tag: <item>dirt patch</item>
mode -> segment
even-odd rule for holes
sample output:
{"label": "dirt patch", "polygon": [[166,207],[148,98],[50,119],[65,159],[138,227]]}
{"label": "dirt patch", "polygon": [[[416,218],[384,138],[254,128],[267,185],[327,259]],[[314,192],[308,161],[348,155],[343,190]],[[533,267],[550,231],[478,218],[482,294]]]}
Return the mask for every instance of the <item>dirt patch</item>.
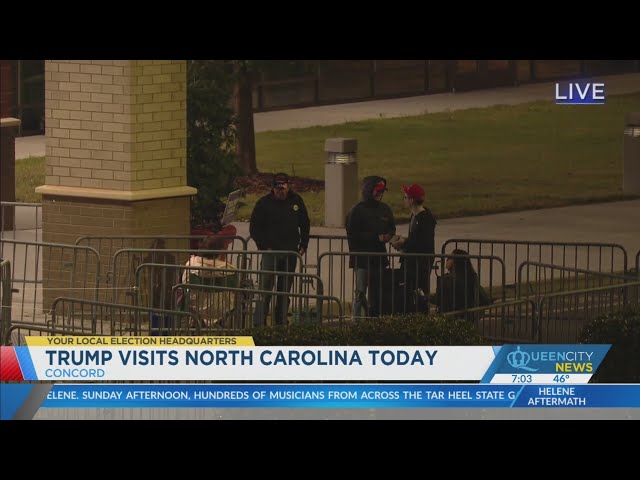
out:
{"label": "dirt patch", "polygon": [[[255,194],[266,193],[271,191],[273,174],[269,173],[259,173],[249,176],[237,177],[235,181],[235,187],[244,189],[245,194]],[[290,188],[297,193],[312,192],[319,192],[324,190],[324,180],[293,176],[289,176],[289,182]]]}

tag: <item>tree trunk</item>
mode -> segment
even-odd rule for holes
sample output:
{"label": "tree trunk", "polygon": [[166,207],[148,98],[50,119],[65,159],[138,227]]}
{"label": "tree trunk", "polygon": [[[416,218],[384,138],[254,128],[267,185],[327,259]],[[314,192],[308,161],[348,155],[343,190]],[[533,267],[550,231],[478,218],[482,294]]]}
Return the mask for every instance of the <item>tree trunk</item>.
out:
{"label": "tree trunk", "polygon": [[247,69],[246,65],[236,64],[236,83],[234,95],[237,120],[237,143],[236,148],[237,158],[237,162],[243,171],[245,175],[253,174],[258,172],[256,163],[255,144],[255,137],[253,116],[252,95],[252,87],[250,75]]}

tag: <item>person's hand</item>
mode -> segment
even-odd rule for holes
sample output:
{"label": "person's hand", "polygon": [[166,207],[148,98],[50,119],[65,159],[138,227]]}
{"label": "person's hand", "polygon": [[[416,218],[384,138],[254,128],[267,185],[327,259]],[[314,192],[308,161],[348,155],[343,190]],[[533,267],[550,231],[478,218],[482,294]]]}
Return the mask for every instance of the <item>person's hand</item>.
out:
{"label": "person's hand", "polygon": [[395,236],[390,240],[391,246],[397,250],[399,250],[403,248],[407,238],[399,236]]}
{"label": "person's hand", "polygon": [[385,243],[389,242],[392,237],[392,235],[390,234],[382,234],[378,235],[380,242]]}
{"label": "person's hand", "polygon": [[298,253],[302,256],[304,256],[306,252],[306,247],[301,246],[298,251]]}

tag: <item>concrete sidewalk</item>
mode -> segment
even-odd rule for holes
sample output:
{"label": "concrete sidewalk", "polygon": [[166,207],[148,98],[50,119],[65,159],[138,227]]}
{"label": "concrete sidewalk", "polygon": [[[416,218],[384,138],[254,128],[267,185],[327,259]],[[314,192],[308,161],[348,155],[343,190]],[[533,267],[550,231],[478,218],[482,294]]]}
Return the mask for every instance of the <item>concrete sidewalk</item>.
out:
{"label": "concrete sidewalk", "polygon": [[[500,88],[479,90],[460,93],[447,93],[383,100],[379,100],[256,113],[254,119],[256,132],[271,131],[339,124],[347,122],[381,118],[391,118],[474,108],[482,108],[494,105],[513,105],[535,101],[553,101],[555,92],[555,82],[551,82]],[[592,80],[605,83],[606,95],[619,95],[640,91],[640,73],[596,77]],[[16,139],[16,159],[45,155],[45,136],[31,136]]]}

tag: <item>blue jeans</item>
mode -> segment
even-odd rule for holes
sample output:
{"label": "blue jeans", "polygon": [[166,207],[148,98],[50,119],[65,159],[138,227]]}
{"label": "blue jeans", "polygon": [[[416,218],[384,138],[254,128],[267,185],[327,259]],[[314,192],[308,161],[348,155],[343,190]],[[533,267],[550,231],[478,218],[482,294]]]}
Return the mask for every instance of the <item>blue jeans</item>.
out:
{"label": "blue jeans", "polygon": [[383,278],[383,273],[387,271],[387,268],[379,265],[368,265],[368,268],[355,268],[355,296],[353,304],[353,317],[379,317],[381,310],[381,282]]}
{"label": "blue jeans", "polygon": [[[267,253],[262,256],[260,269],[264,271],[295,272],[297,261],[296,255],[282,254],[269,254]],[[259,277],[259,290],[273,290],[275,280],[277,292],[290,292],[293,282],[293,276],[289,275],[279,275],[271,273],[261,273]],[[266,323],[267,312],[270,310],[270,302],[273,295],[263,294],[257,302],[253,320],[255,327],[262,326]],[[274,318],[274,322],[279,325],[283,325],[287,324],[287,314],[289,302],[289,296],[280,294],[277,295]]]}
{"label": "blue jeans", "polygon": [[353,305],[352,318],[366,316],[368,312],[368,308],[366,295],[368,284],[368,269],[364,268],[357,268],[354,270],[355,278],[355,293],[353,301]]}

